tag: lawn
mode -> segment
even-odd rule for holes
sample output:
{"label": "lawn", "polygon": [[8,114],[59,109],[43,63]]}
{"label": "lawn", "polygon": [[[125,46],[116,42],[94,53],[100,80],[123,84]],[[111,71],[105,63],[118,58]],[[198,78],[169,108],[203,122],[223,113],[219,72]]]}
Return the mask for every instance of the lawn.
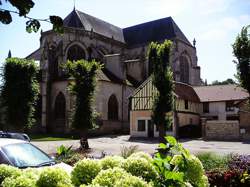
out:
{"label": "lawn", "polygon": [[32,142],[33,141],[58,141],[69,140],[73,140],[78,139],[78,138],[71,135],[59,135],[39,134],[40,135],[36,134],[33,134],[29,135],[29,136]]}

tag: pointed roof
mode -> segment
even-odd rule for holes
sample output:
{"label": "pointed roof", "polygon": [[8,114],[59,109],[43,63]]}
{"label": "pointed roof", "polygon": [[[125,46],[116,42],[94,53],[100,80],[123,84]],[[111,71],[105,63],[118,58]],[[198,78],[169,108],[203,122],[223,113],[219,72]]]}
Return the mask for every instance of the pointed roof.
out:
{"label": "pointed roof", "polygon": [[92,31],[101,35],[105,36],[109,38],[113,38],[115,40],[120,42],[125,43],[122,29],[109,23],[104,21],[100,19],[87,14],[82,12],[75,9],[64,19],[64,26],[69,27],[82,28],[88,31]]}
{"label": "pointed roof", "polygon": [[192,45],[191,44],[183,33],[171,17],[167,17],[165,18],[148,22],[133,26],[123,29],[124,36],[126,43],[130,46],[134,46],[148,43],[154,41],[154,42],[159,41],[163,41],[167,39],[172,39],[176,38],[190,45]]}

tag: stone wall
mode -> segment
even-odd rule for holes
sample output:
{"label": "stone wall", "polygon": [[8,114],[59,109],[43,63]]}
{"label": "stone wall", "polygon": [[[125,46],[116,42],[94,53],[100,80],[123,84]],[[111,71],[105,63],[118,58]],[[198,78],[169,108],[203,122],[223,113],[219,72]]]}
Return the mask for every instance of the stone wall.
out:
{"label": "stone wall", "polygon": [[207,121],[206,120],[204,128],[205,126],[204,138],[208,140],[237,140],[240,138],[240,134],[239,123],[238,121]]}

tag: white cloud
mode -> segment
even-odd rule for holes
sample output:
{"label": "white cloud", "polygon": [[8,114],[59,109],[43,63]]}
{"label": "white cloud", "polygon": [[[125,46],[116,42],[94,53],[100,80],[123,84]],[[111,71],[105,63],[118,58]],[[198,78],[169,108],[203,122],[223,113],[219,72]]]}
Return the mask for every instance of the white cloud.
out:
{"label": "white cloud", "polygon": [[150,0],[145,0],[144,4],[145,6],[146,12],[162,17],[163,16],[175,16],[181,13],[187,9],[189,5],[188,0]]}
{"label": "white cloud", "polygon": [[197,6],[196,10],[200,12],[200,13],[205,15],[209,14],[220,13],[226,11],[234,0],[194,0],[194,4],[196,8]]}

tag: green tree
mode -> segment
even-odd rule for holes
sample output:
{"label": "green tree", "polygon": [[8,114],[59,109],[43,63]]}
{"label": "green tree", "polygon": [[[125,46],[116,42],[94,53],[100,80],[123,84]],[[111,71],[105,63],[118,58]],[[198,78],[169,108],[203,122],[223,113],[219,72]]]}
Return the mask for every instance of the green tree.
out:
{"label": "green tree", "polygon": [[174,101],[173,92],[173,78],[171,69],[170,58],[171,47],[172,45],[171,41],[165,41],[163,44],[151,43],[149,49],[149,62],[152,68],[152,81],[155,87],[157,88],[158,92],[154,100],[152,119],[159,129],[159,137],[160,142],[165,142],[166,129],[170,127],[172,123],[171,118],[169,114],[173,111],[173,105]]}
{"label": "green tree", "polygon": [[[10,24],[12,21],[12,15],[10,14],[17,14],[21,17],[23,17],[27,19],[26,26],[26,31],[30,33],[33,32],[37,32],[39,29],[41,25],[40,24],[41,21],[51,23],[53,26],[53,30],[56,32],[63,33],[63,21],[61,17],[57,16],[49,16],[49,18],[45,19],[32,18],[32,17],[27,16],[31,9],[34,7],[35,3],[31,0],[0,0],[0,22],[2,22],[4,24]],[[17,11],[15,10],[8,10],[4,8],[3,7],[3,3],[8,3],[12,5],[12,7],[17,9]]]}
{"label": "green tree", "polygon": [[211,85],[225,85],[232,84],[236,84],[236,83],[233,79],[229,78],[224,81],[220,81],[216,80],[211,83]]}
{"label": "green tree", "polygon": [[72,76],[74,79],[70,85],[69,88],[72,94],[76,96],[75,109],[74,107],[72,126],[80,133],[81,139],[81,147],[85,149],[89,148],[87,138],[87,130],[93,128],[94,122],[93,101],[96,84],[96,73],[103,67],[98,62],[94,61],[89,62],[84,60],[74,61],[75,62],[67,61],[66,68],[70,76]]}
{"label": "green tree", "polygon": [[4,127],[7,131],[10,128],[14,128],[18,130],[22,131],[32,126],[35,122],[34,114],[36,101],[38,97],[39,91],[39,85],[37,81],[36,76],[38,71],[38,67],[33,60],[29,60],[17,58],[8,58],[4,64],[3,73],[3,80],[2,93],[1,97],[4,110],[5,124],[7,125]]}
{"label": "green tree", "polygon": [[[237,36],[235,41],[233,45],[233,53],[237,59],[236,63],[237,65],[237,77],[242,87],[247,90],[250,95],[250,33],[248,33],[248,29],[250,28],[250,24],[249,26],[245,27],[242,28],[241,33]],[[250,97],[249,100],[250,102]]]}

